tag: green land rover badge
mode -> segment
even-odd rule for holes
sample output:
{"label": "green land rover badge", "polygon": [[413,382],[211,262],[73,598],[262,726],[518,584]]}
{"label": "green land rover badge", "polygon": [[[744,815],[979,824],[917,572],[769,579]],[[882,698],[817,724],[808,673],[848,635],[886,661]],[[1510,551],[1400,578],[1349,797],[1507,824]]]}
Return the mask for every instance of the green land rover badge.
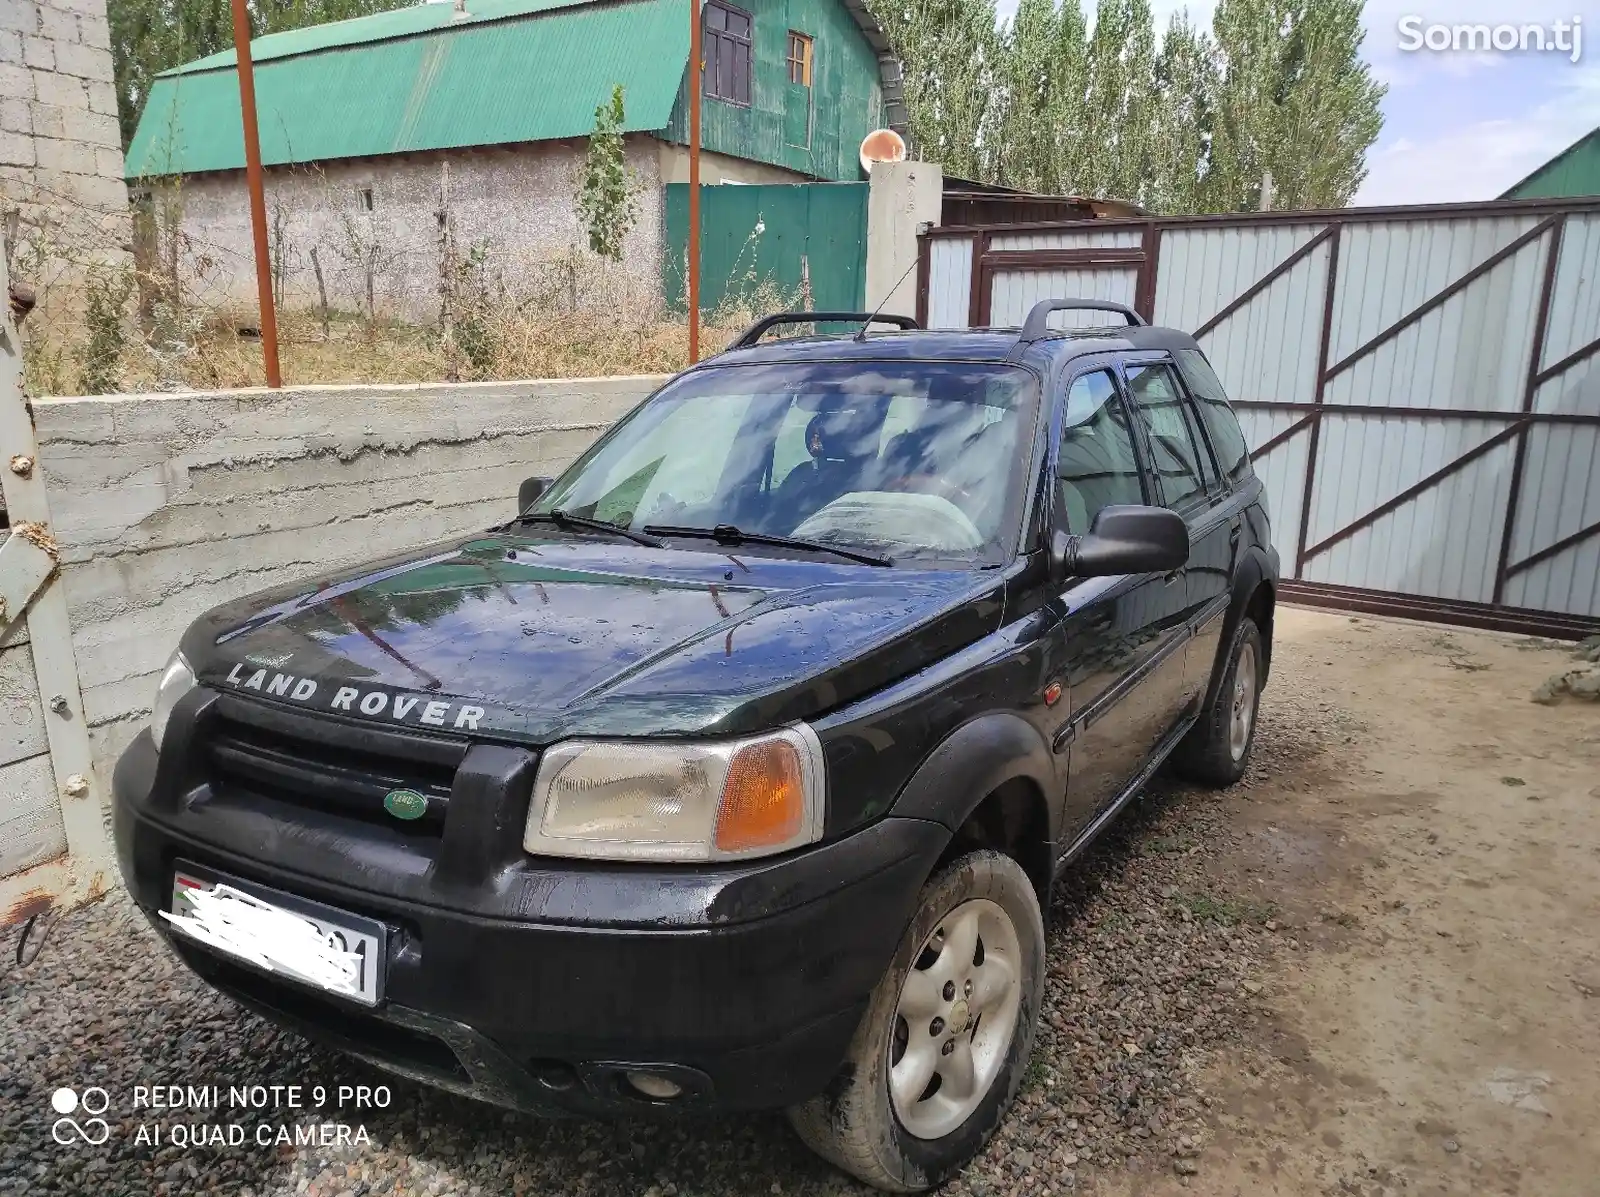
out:
{"label": "green land rover badge", "polygon": [[412,789],[397,789],[388,793],[383,800],[383,805],[386,811],[396,818],[407,821],[415,820],[422,817],[428,810],[428,798]]}

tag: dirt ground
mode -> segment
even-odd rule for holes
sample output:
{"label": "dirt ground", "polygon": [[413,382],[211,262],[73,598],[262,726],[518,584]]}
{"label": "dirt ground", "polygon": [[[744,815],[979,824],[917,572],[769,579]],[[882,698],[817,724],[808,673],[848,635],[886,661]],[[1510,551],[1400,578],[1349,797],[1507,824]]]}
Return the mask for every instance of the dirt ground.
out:
{"label": "dirt ground", "polygon": [[[1600,945],[1600,704],[1534,705],[1529,692],[1569,664],[1568,645],[1285,607],[1251,767],[1242,783],[1217,793],[1160,777],[1057,886],[1041,1027],[1018,1102],[982,1155],[946,1186],[940,1197],[1408,1197],[1430,1195],[1600,1196]],[[541,1121],[387,1077],[243,1013],[187,973],[120,892],[66,917],[33,967],[0,970],[0,1194],[275,1197],[866,1197],[870,1192],[804,1151],[779,1114],[680,1123]],[[358,1124],[363,1140],[353,1145],[181,1146],[170,1137],[174,1122],[208,1129],[236,1115],[139,1110],[135,1085],[341,1085],[392,1084],[392,1105],[259,1114],[258,1121]],[[52,1138],[52,1089],[96,1085],[111,1095],[111,1130],[99,1147]]]}
{"label": "dirt ground", "polygon": [[[1297,746],[1278,736],[1276,756],[1228,806],[1238,837],[1210,869],[1277,906],[1280,946],[1259,972],[1261,1016],[1240,1043],[1212,1055],[1200,1084],[1216,1096],[1196,1173],[1108,1171],[1088,1186],[1105,1194],[1457,1194],[1592,1195],[1600,1191],[1600,942],[1600,708],[1592,704],[1534,705],[1528,693],[1567,661],[1567,647],[1523,638],[1286,608],[1278,614],[1275,675],[1302,674],[1315,684],[1296,686],[1299,700],[1324,709],[1289,713],[1295,724],[1316,713],[1317,732]],[[1266,690],[1268,729],[1284,686]]]}

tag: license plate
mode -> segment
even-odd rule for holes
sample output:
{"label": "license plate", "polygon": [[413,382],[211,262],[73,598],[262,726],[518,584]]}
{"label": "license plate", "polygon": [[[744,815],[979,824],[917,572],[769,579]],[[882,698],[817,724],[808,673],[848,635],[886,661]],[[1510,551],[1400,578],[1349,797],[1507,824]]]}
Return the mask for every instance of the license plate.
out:
{"label": "license plate", "polygon": [[285,893],[180,862],[175,867],[170,910],[175,915],[192,916],[197,908],[183,895],[195,891],[212,891],[220,884],[254,899],[263,913],[291,914],[311,924],[319,935],[340,952],[353,956],[354,975],[342,974],[353,981],[353,989],[326,980],[310,969],[301,970],[256,939],[240,935],[225,937],[198,934],[184,924],[167,920],[165,925],[197,943],[274,975],[281,975],[371,1007],[382,1000],[388,930],[383,923]]}

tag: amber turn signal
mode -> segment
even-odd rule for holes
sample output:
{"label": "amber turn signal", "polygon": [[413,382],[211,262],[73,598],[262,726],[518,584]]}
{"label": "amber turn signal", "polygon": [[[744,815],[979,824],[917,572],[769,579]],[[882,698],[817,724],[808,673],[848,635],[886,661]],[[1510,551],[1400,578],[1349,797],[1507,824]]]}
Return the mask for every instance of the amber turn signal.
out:
{"label": "amber turn signal", "polygon": [[736,753],[730,763],[719,806],[714,838],[717,849],[727,852],[740,852],[784,844],[798,837],[805,821],[806,805],[800,757],[793,745],[782,741],[766,741],[747,746]]}

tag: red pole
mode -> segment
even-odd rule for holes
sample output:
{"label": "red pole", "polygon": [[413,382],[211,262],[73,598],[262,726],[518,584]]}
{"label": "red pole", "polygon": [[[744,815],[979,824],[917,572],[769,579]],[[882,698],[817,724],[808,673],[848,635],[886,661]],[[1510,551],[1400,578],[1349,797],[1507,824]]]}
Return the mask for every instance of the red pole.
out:
{"label": "red pole", "polygon": [[689,178],[687,271],[688,313],[688,357],[691,364],[699,360],[700,282],[700,158],[703,51],[699,0],[689,0],[691,23],[690,66],[688,85],[689,123]]}
{"label": "red pole", "polygon": [[264,364],[267,385],[272,388],[281,388],[276,321],[271,279],[263,188],[263,175],[259,143],[252,61],[250,49],[251,28],[245,0],[231,0],[241,103],[247,183],[251,214]]}

